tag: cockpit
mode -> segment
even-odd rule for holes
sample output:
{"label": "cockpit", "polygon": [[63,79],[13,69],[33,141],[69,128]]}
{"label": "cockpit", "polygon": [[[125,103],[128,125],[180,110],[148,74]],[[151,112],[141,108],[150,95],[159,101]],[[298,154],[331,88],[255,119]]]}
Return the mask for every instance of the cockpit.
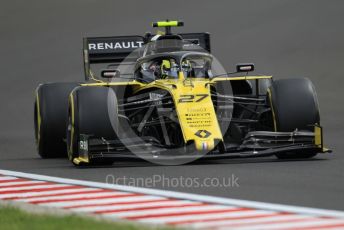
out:
{"label": "cockpit", "polygon": [[210,54],[198,52],[188,52],[183,51],[179,52],[175,52],[165,53],[147,56],[138,60],[138,64],[136,65],[135,72],[136,79],[147,82],[149,82],[160,79],[177,79],[179,75],[179,72],[182,72],[185,78],[211,78],[212,76],[211,70],[212,62],[212,57]]}

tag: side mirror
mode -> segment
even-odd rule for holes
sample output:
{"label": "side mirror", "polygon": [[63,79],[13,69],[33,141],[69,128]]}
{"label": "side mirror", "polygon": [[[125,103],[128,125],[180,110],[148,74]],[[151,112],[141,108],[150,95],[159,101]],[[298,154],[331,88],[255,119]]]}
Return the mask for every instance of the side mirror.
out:
{"label": "side mirror", "polygon": [[111,78],[120,77],[120,71],[116,69],[105,69],[107,70],[102,70],[101,72],[101,76],[104,78]]}
{"label": "side mirror", "polygon": [[252,63],[240,63],[236,65],[236,71],[239,72],[247,72],[254,71],[254,64]]}

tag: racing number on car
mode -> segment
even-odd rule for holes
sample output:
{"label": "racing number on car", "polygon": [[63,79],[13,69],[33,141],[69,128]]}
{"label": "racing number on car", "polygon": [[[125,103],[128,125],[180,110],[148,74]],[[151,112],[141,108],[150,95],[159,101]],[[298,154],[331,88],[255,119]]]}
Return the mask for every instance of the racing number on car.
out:
{"label": "racing number on car", "polygon": [[207,94],[202,94],[190,95],[186,94],[184,95],[180,95],[180,98],[178,102],[181,103],[198,102],[202,101],[204,99],[209,95]]}
{"label": "racing number on car", "polygon": [[88,141],[82,141],[82,139],[79,143],[80,150],[83,150],[88,151]]}

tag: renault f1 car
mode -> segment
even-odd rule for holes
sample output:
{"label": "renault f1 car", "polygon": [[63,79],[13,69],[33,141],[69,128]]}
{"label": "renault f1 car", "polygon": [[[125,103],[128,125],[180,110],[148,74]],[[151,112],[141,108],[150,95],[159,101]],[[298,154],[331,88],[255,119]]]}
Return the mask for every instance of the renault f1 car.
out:
{"label": "renault f1 car", "polygon": [[211,53],[209,33],[190,33],[172,34],[171,27],[184,25],[179,21],[163,21],[152,24],[156,27],[165,27],[165,33],[152,34],[148,33],[143,36],[92,37],[84,38],[83,43],[85,82],[40,84],[36,89],[34,111],[35,135],[38,152],[42,158],[67,157],[74,165],[111,164],[118,159],[127,158],[162,159],[167,160],[184,159],[276,156],[281,159],[300,158],[310,158],[319,153],[331,152],[324,145],[317,96],[313,85],[308,78],[300,78],[275,80],[271,76],[247,74],[255,69],[252,63],[237,64],[235,73],[216,72],[214,65],[214,57]]}

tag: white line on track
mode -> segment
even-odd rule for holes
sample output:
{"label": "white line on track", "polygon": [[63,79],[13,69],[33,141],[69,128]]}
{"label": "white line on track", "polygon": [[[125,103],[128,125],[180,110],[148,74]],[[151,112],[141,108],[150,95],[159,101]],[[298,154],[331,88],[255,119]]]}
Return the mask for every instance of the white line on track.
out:
{"label": "white line on track", "polygon": [[93,191],[100,190],[99,188],[86,188],[68,189],[67,188],[62,190],[49,191],[31,192],[18,193],[4,194],[0,194],[0,199],[11,199],[16,198],[21,199],[19,198],[33,197],[37,197],[49,195],[70,193],[77,192],[89,192]]}
{"label": "white line on track", "polygon": [[[179,205],[183,205],[192,203],[196,203],[194,202],[189,201],[173,200],[163,200],[158,202],[144,203],[135,203],[116,205],[97,206],[91,207],[87,207],[75,208],[69,209],[73,211],[88,212],[96,212],[113,210],[126,209],[132,209],[146,207],[155,207]],[[196,204],[200,204],[202,203],[198,203]]]}
{"label": "white line on track", "polygon": [[47,203],[39,204],[43,206],[62,207],[66,207],[80,205],[89,205],[93,204],[97,205],[110,203],[115,202],[128,202],[139,201],[143,201],[159,199],[161,198],[157,196],[144,196],[130,197],[131,196],[127,197],[113,198],[94,200],[74,201],[51,203]]}
{"label": "white line on track", "polygon": [[0,181],[11,180],[17,180],[18,178],[10,176],[2,176],[4,177],[0,177]]}
{"label": "white line on track", "polygon": [[20,185],[19,186],[27,184],[40,184],[44,183],[43,184],[47,182],[41,181],[19,181],[17,182],[12,182],[0,183],[0,188],[2,188],[6,186],[16,186]]}
{"label": "white line on track", "polygon": [[147,218],[137,219],[142,222],[157,223],[155,224],[162,223],[180,222],[185,221],[193,221],[207,219],[228,218],[239,218],[243,217],[250,218],[259,215],[269,214],[273,214],[276,212],[260,210],[237,211],[233,207],[234,212],[216,213],[210,214],[204,213],[206,214],[190,215],[177,216],[167,217],[169,216],[163,217],[157,217]]}
{"label": "white line on track", "polygon": [[42,201],[42,202],[54,200],[55,203],[57,201],[55,200],[72,199],[78,199],[83,198],[86,200],[92,198],[96,198],[113,195],[113,196],[124,195],[128,194],[129,193],[121,192],[99,192],[95,193],[87,193],[83,194],[67,195],[61,195],[45,197],[32,198],[26,199],[18,199],[15,201],[30,202],[37,202]]}
{"label": "white line on track", "polygon": [[35,189],[40,189],[57,188],[66,187],[66,188],[71,186],[72,185],[62,184],[55,184],[39,185],[40,184],[33,186],[18,187],[6,188],[0,188],[0,192],[13,191],[32,190]]}
{"label": "white line on track", "polygon": [[180,214],[192,212],[199,212],[203,211],[206,212],[226,210],[230,208],[226,206],[209,205],[207,206],[185,207],[181,208],[164,208],[153,210],[147,210],[131,211],[127,211],[115,213],[110,213],[102,214],[106,216],[111,216],[125,218],[149,215],[155,215],[176,214]]}

